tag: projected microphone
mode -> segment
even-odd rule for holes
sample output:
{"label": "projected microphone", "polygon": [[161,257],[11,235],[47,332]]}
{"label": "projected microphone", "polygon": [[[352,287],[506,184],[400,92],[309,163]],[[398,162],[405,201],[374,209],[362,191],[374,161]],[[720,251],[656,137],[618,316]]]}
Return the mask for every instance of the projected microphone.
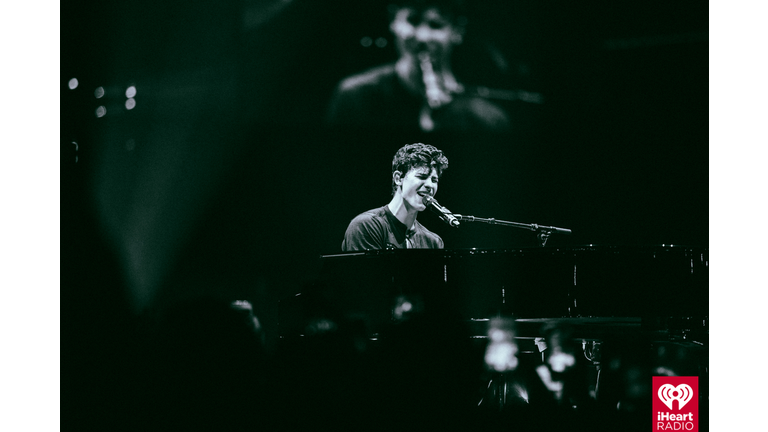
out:
{"label": "projected microphone", "polygon": [[433,68],[432,60],[428,52],[421,52],[418,56],[422,73],[422,77],[425,88],[425,95],[430,108],[435,109],[439,108],[447,103],[451,102],[452,98],[450,94],[446,90],[442,89],[439,83],[439,79]]}
{"label": "projected microphone", "polygon": [[460,223],[458,219],[447,209],[443,207],[431,196],[428,195],[423,197],[423,202],[425,206],[426,206],[439,215],[440,218],[447,223],[452,227],[458,227]]}

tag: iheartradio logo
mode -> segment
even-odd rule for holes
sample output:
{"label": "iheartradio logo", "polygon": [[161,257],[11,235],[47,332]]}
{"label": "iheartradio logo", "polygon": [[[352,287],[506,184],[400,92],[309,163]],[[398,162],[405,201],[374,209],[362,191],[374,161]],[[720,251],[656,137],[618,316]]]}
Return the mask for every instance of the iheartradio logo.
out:
{"label": "iheartradio logo", "polygon": [[662,431],[683,431],[698,432],[699,415],[698,410],[698,376],[653,376],[652,380],[653,388],[653,432]]}
{"label": "iheartradio logo", "polygon": [[682,409],[693,397],[693,390],[688,384],[681,384],[676,387],[670,384],[664,384],[660,386],[657,394],[659,398],[670,410],[673,409],[673,401],[677,400],[679,403],[678,409]]}

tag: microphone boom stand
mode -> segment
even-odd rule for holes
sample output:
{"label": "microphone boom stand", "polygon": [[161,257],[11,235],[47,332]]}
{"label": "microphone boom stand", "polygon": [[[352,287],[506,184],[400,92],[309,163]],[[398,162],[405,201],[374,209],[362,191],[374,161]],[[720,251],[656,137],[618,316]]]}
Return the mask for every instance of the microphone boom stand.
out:
{"label": "microphone boom stand", "polygon": [[528,224],[499,220],[492,218],[483,218],[472,216],[456,214],[452,215],[461,221],[476,222],[482,222],[494,225],[499,225],[508,226],[525,229],[536,232],[537,237],[542,247],[544,246],[551,235],[556,233],[569,235],[573,232],[569,229],[547,226],[541,226],[537,224]]}

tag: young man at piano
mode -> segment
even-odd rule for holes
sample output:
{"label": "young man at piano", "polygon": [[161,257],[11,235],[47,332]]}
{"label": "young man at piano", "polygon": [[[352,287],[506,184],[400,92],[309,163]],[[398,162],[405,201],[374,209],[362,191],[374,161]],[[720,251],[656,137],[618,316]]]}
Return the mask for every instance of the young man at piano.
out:
{"label": "young man at piano", "polygon": [[443,240],[436,234],[430,231],[417,221],[417,214],[425,209],[424,196],[434,197],[437,191],[439,179],[448,166],[448,160],[442,152],[433,146],[421,143],[404,145],[395,155],[392,164],[392,199],[387,205],[364,212],[353,219],[346,230],[342,244],[342,251],[375,250],[393,248],[409,248],[440,249],[444,247]]}

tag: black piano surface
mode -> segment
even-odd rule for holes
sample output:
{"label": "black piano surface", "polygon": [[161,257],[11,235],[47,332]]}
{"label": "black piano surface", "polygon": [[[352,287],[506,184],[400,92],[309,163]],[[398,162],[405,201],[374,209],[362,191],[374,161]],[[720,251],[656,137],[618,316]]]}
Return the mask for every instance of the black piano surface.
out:
{"label": "black piano surface", "polygon": [[[398,303],[406,299],[426,312],[448,315],[471,321],[482,321],[499,316],[513,316],[521,322],[535,322],[542,319],[579,322],[639,323],[639,319],[657,319],[708,316],[708,248],[665,245],[649,246],[610,246],[588,245],[563,248],[547,247],[516,249],[381,250],[321,255],[321,277],[316,285],[281,303],[281,333],[300,332],[300,315],[306,317],[321,308],[333,310],[337,315],[361,319],[372,333],[391,322]],[[293,303],[302,296],[305,302],[298,311]]]}

